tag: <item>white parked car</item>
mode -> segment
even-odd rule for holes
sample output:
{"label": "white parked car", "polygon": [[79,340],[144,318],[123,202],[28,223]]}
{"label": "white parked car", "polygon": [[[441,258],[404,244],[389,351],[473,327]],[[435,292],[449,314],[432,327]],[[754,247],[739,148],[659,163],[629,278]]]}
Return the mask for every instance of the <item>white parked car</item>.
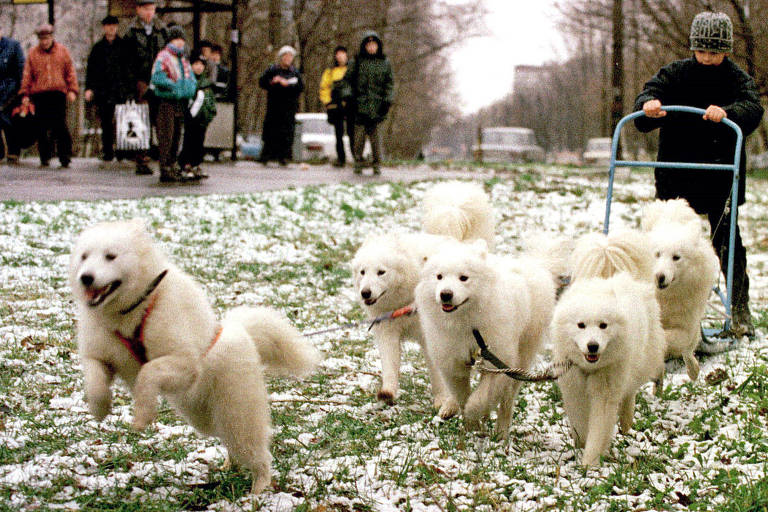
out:
{"label": "white parked car", "polygon": [[600,138],[590,138],[587,142],[582,157],[582,161],[583,165],[609,165],[611,154],[611,147],[612,139],[608,137],[602,137]]}
{"label": "white parked car", "polygon": [[494,162],[543,162],[545,158],[545,152],[536,142],[533,130],[519,127],[491,127],[482,129],[482,146],[473,145],[473,155],[480,156],[483,161]]}
{"label": "white parked car", "polygon": [[[301,137],[301,144],[294,144],[294,160],[298,161],[317,160],[335,161],[337,157],[336,150],[336,139],[333,125],[329,124],[325,113],[299,113],[295,116],[298,134],[300,123]],[[353,161],[352,153],[348,135],[343,135],[343,141],[348,163]],[[371,154],[370,145],[367,140],[364,150],[364,158]]]}

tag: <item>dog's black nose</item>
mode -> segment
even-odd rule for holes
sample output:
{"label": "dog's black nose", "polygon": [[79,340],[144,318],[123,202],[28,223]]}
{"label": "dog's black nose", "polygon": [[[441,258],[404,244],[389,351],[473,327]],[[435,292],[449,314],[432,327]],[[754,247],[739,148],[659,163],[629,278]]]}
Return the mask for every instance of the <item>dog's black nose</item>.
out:
{"label": "dog's black nose", "polygon": [[81,283],[86,286],[90,286],[92,285],[94,281],[94,277],[90,274],[85,273],[87,274],[82,274],[80,278]]}
{"label": "dog's black nose", "polygon": [[448,290],[444,290],[440,292],[440,297],[442,301],[447,303],[451,301],[453,297],[453,295],[452,291]]}
{"label": "dog's black nose", "polygon": [[664,286],[666,283],[666,279],[664,274],[660,274],[656,276],[658,286]]}
{"label": "dog's black nose", "polygon": [[365,289],[361,291],[361,297],[364,299],[369,299],[371,296],[371,292],[369,289]]}
{"label": "dog's black nose", "polygon": [[597,352],[599,348],[599,344],[595,342],[591,342],[587,344],[587,348],[589,353],[595,353]]}

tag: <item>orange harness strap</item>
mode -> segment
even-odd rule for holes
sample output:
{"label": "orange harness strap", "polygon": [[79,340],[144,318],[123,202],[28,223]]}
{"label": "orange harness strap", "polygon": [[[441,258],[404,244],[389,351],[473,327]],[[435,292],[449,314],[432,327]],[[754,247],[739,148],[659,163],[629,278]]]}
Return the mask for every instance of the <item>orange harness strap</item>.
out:
{"label": "orange harness strap", "polygon": [[223,330],[223,326],[219,326],[219,327],[214,337],[209,346],[203,355],[205,358],[217,342],[219,339]]}

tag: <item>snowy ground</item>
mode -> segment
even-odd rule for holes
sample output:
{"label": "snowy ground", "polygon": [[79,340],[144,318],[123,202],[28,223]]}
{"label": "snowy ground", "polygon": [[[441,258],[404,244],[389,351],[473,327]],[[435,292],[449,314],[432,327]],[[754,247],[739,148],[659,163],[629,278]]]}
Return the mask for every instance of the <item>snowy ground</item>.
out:
{"label": "snowy ground", "polygon": [[[112,415],[99,425],[87,414],[73,338],[74,320],[66,282],[68,253],[76,233],[93,222],[141,216],[148,219],[154,237],[180,266],[203,283],[218,312],[237,305],[270,305],[284,311],[305,333],[364,318],[354,301],[347,262],[367,233],[395,229],[418,230],[418,201],[431,183],[313,187],[252,195],[166,198],[112,202],[0,203],[0,509],[231,510],[587,510],[745,510],[768,501],[765,479],[768,456],[768,346],[765,327],[768,323],[768,182],[752,179],[741,216],[752,281],[751,297],[759,329],[758,338],[727,354],[703,358],[701,380],[690,384],[682,368],[668,377],[662,399],[652,396],[647,385],[638,395],[634,428],[628,436],[617,436],[610,455],[600,469],[584,471],[569,436],[556,385],[548,383],[524,386],[509,442],[463,431],[460,418],[441,423],[433,414],[423,362],[415,345],[406,345],[401,397],[394,407],[381,406],[375,399],[379,371],[377,351],[365,329],[350,329],[311,338],[329,356],[316,375],[302,382],[271,380],[274,444],[273,485],[264,494],[249,498],[250,475],[243,471],[219,469],[225,453],[217,440],[200,437],[165,405],[157,425],[142,434],[130,431],[131,400],[120,385]],[[605,177],[549,168],[544,174],[533,171],[503,173],[485,182],[499,216],[498,253],[518,253],[531,232],[572,236],[600,229],[604,211]],[[636,225],[640,208],[652,198],[651,176],[640,173],[618,183],[611,225]]]}

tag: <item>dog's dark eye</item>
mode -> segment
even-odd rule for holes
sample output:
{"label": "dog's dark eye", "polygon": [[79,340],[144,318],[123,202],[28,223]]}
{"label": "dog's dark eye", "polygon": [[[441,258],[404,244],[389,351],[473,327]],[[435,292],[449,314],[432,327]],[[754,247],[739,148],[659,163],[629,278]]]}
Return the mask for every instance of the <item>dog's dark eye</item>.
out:
{"label": "dog's dark eye", "polygon": [[360,272],[361,273],[359,274],[364,276],[365,274],[365,270],[361,270]]}
{"label": "dog's dark eye", "polygon": [[577,324],[578,328],[583,329],[585,329],[586,326],[584,322],[580,322]]}
{"label": "dog's dark eye", "polygon": [[673,255],[672,259],[673,261],[677,261],[681,259],[681,256],[677,255]]}
{"label": "dog's dark eye", "polygon": [[660,253],[658,250],[655,254],[655,257],[658,258],[660,257]]}
{"label": "dog's dark eye", "polygon": [[378,276],[381,276],[385,274],[385,270],[378,270],[377,273]]}
{"label": "dog's dark eye", "polygon": [[599,325],[599,328],[602,329],[606,329],[607,327],[607,323],[603,322],[602,321]]}
{"label": "dog's dark eye", "polygon": [[115,260],[117,256],[113,253],[108,253],[104,256],[107,261],[111,261]]}
{"label": "dog's dark eye", "polygon": [[462,275],[459,277],[460,281],[465,282],[468,280],[468,276],[464,275]]}
{"label": "dog's dark eye", "polygon": [[437,274],[437,280],[442,280],[443,277],[442,274]]}
{"label": "dog's dark eye", "polygon": [[88,253],[83,253],[81,256],[81,260],[86,260],[88,257]]}

